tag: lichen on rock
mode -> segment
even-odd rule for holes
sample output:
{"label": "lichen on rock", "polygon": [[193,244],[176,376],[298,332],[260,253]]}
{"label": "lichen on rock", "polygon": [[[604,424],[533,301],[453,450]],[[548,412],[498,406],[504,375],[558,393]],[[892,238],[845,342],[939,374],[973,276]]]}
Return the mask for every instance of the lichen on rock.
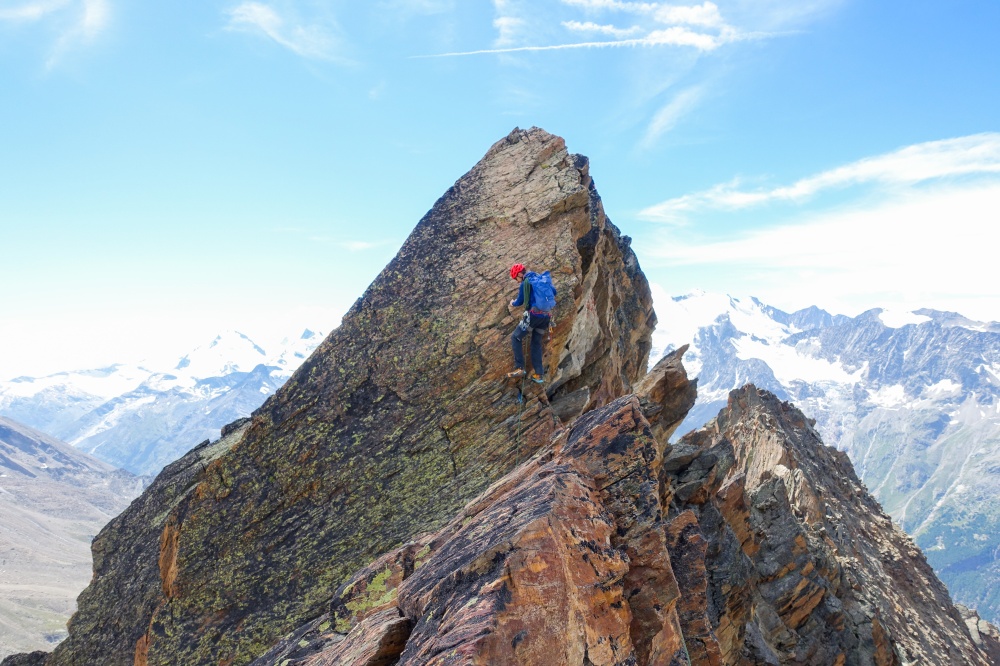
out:
{"label": "lichen on rock", "polygon": [[[585,158],[569,154],[562,139],[538,129],[515,130],[491,148],[481,162],[446,192],[416,227],[397,254],[343,319],[342,323],[274,396],[226,440],[224,450],[203,466],[192,458],[183,484],[161,483],[107,529],[95,547],[95,580],[82,597],[67,641],[57,648],[49,662],[131,664],[140,640],[147,664],[204,663],[248,664],[290,631],[323,612],[337,588],[359,568],[418,535],[441,527],[467,502],[544,445],[563,422],[625,394],[644,373],[654,319],[649,289],[628,242],[606,218]],[[514,261],[552,273],[560,295],[546,361],[547,387],[526,386],[526,404],[519,410],[516,388],[502,379],[511,366],[509,335],[518,318],[506,305],[517,289],[506,273]],[[556,413],[550,405],[573,393],[573,410]],[[115,566],[100,566],[106,552]],[[127,567],[128,552],[141,561]]]}

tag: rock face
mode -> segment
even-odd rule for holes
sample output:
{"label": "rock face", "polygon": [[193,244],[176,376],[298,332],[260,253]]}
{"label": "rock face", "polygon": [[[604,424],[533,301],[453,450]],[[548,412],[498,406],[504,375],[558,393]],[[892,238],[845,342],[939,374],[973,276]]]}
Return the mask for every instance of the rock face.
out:
{"label": "rock face", "polygon": [[[644,374],[654,320],[649,289],[628,242],[606,218],[583,157],[568,154],[562,139],[536,129],[511,132],[434,205],[387,267],[345,317],[342,324],[245,426],[206,451],[195,451],[168,468],[142,499],[95,541],[95,579],[82,597],[68,637],[48,663],[157,664],[247,664],[286,633],[322,612],[334,591],[356,570],[420,533],[441,527],[472,498],[547,443],[563,418],[610,403]],[[546,390],[525,387],[526,404],[519,408],[516,388],[503,380],[511,365],[509,334],[520,316],[506,306],[517,291],[507,272],[514,261],[551,271],[560,296],[546,366]]]}
{"label": "rock face", "polygon": [[624,397],[586,414],[553,436],[552,443],[474,500],[441,531],[419,537],[362,569],[339,589],[328,612],[255,661],[253,666],[415,664],[675,665],[800,664],[816,665],[995,664],[996,629],[966,610],[955,607],[913,543],[893,525],[859,483],[845,455],[822,445],[800,411],[749,385],[735,393],[717,421],[671,447],[655,434],[643,412],[672,403],[688,391],[676,359],[672,376],[657,383],[663,402],[650,399],[657,391]]}
{"label": "rock face", "polygon": [[[95,541],[95,578],[70,626],[70,637],[49,657],[30,656],[29,664],[206,664],[263,666],[509,664],[604,666],[755,664],[987,664],[989,632],[978,628],[979,644],[916,549],[867,495],[844,456],[822,446],[801,412],[750,386],[734,394],[718,420],[671,447],[667,442],[696,400],[677,351],[645,374],[653,318],[648,288],[627,242],[605,217],[582,158],[567,154],[562,140],[536,129],[508,135],[440,200],[330,338],[259,411],[165,469],[147,493]],[[544,390],[509,384],[502,379],[510,364],[509,333],[518,318],[505,307],[515,289],[505,274],[512,260],[552,270],[560,295]]]}
{"label": "rock face", "polygon": [[[690,569],[707,580],[707,609],[724,664],[991,664],[988,651],[973,641],[963,619],[916,545],[889,519],[859,481],[846,454],[822,445],[813,426],[796,408],[750,385],[731,393],[728,404],[713,423],[682,438],[663,462],[673,489],[670,512],[704,553]],[[683,559],[686,548],[672,555]]]}

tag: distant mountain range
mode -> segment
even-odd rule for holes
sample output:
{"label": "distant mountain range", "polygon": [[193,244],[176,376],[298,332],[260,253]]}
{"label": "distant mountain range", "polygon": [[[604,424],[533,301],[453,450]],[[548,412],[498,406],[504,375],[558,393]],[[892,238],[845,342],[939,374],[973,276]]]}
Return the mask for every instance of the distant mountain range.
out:
{"label": "distant mountain range", "polygon": [[14,652],[49,648],[66,636],[66,622],[75,607],[76,598],[92,576],[91,540],[109,520],[118,515],[144,488],[139,478],[104,463],[64,443],[16,422],[0,417],[0,594],[0,658]]}
{"label": "distant mountain range", "polygon": [[724,407],[729,390],[751,382],[792,402],[815,421],[825,443],[847,452],[864,482],[888,512],[917,541],[957,602],[976,608],[993,623],[1000,619],[1000,324],[973,321],[955,313],[927,310],[900,313],[875,309],[853,317],[832,315],[814,306],[790,314],[756,300],[699,292],[656,303],[659,325],[653,341],[660,344],[651,361],[678,346],[692,344],[683,359],[691,377],[698,377],[698,402],[677,433],[677,437],[701,425]]}
{"label": "distant mountain range", "polygon": [[119,364],[99,369],[63,372],[44,377],[21,377],[0,383],[0,415],[11,418],[64,441],[111,464],[139,475],[152,475],[203,440],[219,438],[221,426],[247,415],[273,393],[320,343],[326,334],[306,330],[298,337],[285,339],[278,347],[267,351],[246,335],[232,330],[183,355],[170,368]]}

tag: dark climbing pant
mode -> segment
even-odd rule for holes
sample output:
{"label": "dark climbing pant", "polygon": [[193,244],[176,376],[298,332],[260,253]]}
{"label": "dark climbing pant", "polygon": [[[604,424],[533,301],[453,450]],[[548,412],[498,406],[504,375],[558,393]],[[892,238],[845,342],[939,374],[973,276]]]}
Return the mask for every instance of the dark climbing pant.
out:
{"label": "dark climbing pant", "polygon": [[530,349],[533,372],[544,376],[543,353],[543,342],[548,330],[550,320],[549,316],[542,316],[530,314],[530,324],[523,319],[515,329],[511,338],[515,364],[517,368],[525,369],[525,361],[523,347],[523,340],[531,329]]}

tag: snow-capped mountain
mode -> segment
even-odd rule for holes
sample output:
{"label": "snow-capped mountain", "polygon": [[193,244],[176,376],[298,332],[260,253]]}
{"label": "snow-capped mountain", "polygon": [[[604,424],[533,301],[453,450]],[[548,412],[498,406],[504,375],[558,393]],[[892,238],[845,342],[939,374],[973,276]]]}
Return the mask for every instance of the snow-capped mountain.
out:
{"label": "snow-capped mountain", "polygon": [[753,299],[698,293],[656,301],[659,324],[654,341],[663,353],[690,342],[684,361],[690,375],[698,377],[698,403],[677,436],[711,419],[725,403],[728,391],[750,381],[794,403],[813,419],[825,442],[849,453],[863,480],[897,522],[913,536],[958,602],[974,607],[993,622],[1000,618],[1000,324],[972,321],[958,314],[937,311],[893,312],[875,309],[854,317],[831,315],[815,306],[789,314]]}
{"label": "snow-capped mountain", "polygon": [[102,369],[64,372],[40,378],[22,377],[0,384],[0,413],[67,442],[110,463],[138,474],[154,474],[202,440],[218,438],[222,426],[253,411],[286,380],[326,335],[307,330],[299,336],[285,339],[269,352],[241,332],[227,331],[179,358],[175,363],[160,368],[150,364],[114,365]]}

